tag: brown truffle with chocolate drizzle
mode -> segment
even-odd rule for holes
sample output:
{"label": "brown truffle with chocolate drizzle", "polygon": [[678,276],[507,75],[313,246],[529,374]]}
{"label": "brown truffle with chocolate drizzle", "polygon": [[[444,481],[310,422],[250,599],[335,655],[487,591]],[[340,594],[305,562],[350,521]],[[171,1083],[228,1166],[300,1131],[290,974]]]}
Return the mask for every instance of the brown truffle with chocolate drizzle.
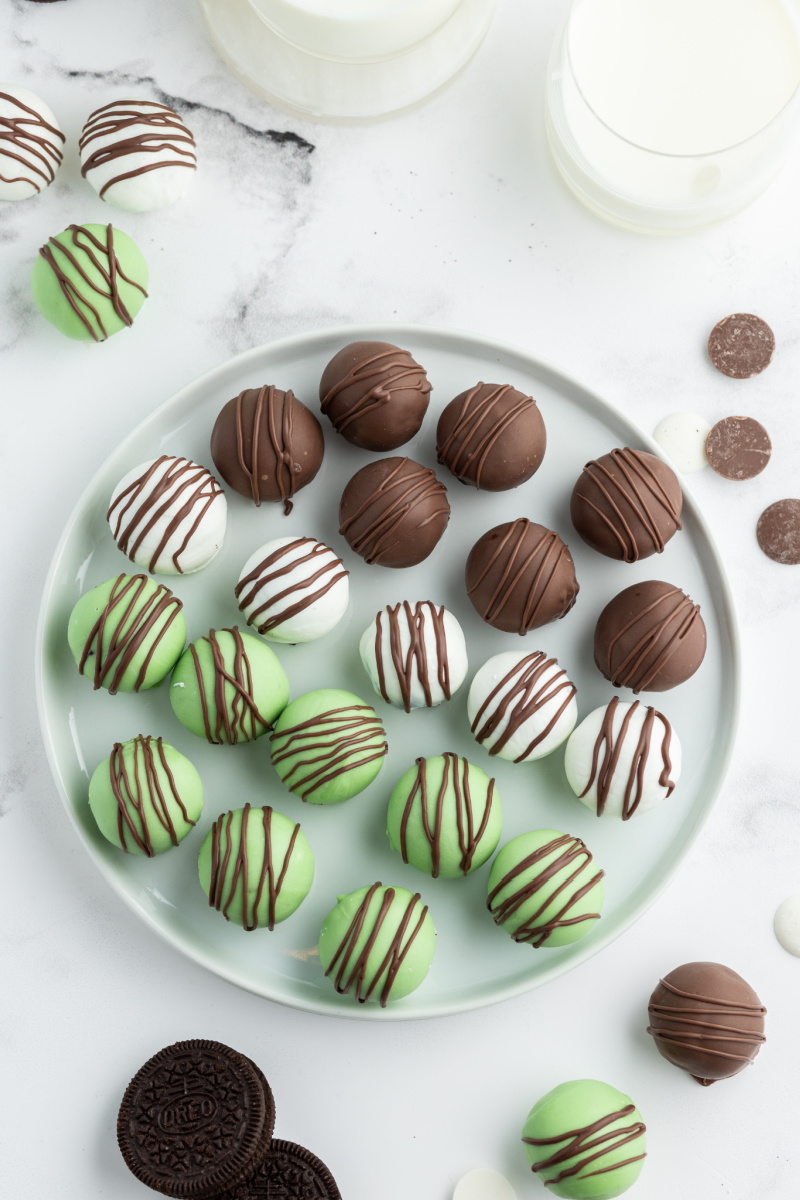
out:
{"label": "brown truffle with chocolate drizzle", "polygon": [[594,658],[599,671],[616,687],[629,687],[636,693],[643,691],[665,691],[684,683],[697,671],[705,656],[706,632],[699,608],[681,589],[662,581],[649,580],[626,588],[611,600],[602,611],[597,623],[594,640]]}
{"label": "brown truffle with chocolate drizzle", "polygon": [[433,471],[408,458],[390,457],[368,464],[355,474],[344,489],[340,505],[340,532],[353,550],[368,563],[395,568],[414,566],[429,556],[442,536],[449,520],[450,510],[445,488]]}
{"label": "brown truffle with chocolate drizzle", "polygon": [[226,483],[240,494],[251,499],[258,507],[262,500],[283,503],[286,516],[292,511],[294,494],[313,480],[322,465],[324,444],[321,426],[315,415],[288,390],[284,392],[271,384],[260,388],[245,389],[223,407],[216,420],[211,437],[211,454],[218,471]]}
{"label": "brown truffle with chocolate drizzle", "polygon": [[681,527],[682,495],[679,481],[670,467],[655,455],[627,448],[614,450],[586,464],[572,492],[570,514],[576,531],[587,544],[605,556],[630,563],[663,551],[666,544]]}
{"label": "brown truffle with chocolate drizzle", "polygon": [[473,545],[466,564],[466,587],[471,602],[484,621],[498,629],[523,635],[567,614],[573,606],[579,590],[571,555],[566,545],[555,531],[523,518],[492,528]]}
{"label": "brown truffle with chocolate drizzle", "polygon": [[437,459],[461,482],[487,491],[504,491],[518,486],[530,478],[542,463],[546,446],[546,433],[543,419],[534,399],[511,386],[479,382],[475,387],[463,392],[448,404],[442,412],[437,425]]}
{"label": "brown truffle with chocolate drizzle", "polygon": [[652,1036],[661,1055],[674,1065],[687,1072],[704,1087],[737,1074],[753,1061],[766,1039],[763,1032],[766,1010],[749,984],[729,967],[713,962],[692,962],[676,968],[661,980],[651,996],[648,1011],[650,1022],[647,1032]]}
{"label": "brown truffle with chocolate drizzle", "polygon": [[424,370],[407,351],[385,342],[358,341],[345,346],[327,365],[320,381],[321,411],[328,416],[336,431],[348,441],[363,449],[380,452],[396,449],[411,439],[419,430],[428,407],[431,387]]}

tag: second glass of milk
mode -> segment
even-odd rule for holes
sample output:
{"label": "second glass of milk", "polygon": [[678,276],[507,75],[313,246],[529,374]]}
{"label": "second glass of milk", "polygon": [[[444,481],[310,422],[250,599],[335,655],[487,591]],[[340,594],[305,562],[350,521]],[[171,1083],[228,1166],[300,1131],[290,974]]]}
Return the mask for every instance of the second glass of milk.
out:
{"label": "second glass of milk", "polygon": [[613,223],[648,232],[681,232],[725,218],[751,202],[773,180],[795,131],[800,81],[800,33],[793,10],[782,0],[573,0],[568,19],[555,45],[548,70],[547,111],[548,138],[557,165],[570,187],[590,208]]}

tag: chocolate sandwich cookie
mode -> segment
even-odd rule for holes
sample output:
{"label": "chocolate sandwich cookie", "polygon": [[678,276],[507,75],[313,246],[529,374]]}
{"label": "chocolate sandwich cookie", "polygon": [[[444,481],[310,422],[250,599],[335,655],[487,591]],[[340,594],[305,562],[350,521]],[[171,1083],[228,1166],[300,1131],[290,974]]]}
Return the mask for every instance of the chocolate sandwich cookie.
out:
{"label": "chocolate sandwich cookie", "polygon": [[274,1127],[275,1109],[271,1090],[262,1073],[247,1057],[220,1043],[204,1040],[181,1041],[158,1052],[140,1069],[127,1088],[120,1107],[117,1125],[118,1144],[127,1166],[143,1184],[163,1194],[178,1198],[211,1198],[244,1182],[257,1170],[268,1148]]}
{"label": "chocolate sandwich cookie", "polygon": [[274,1139],[255,1174],[245,1182],[219,1196],[217,1200],[276,1200],[280,1197],[293,1200],[341,1200],[340,1192],[332,1175],[324,1163],[307,1149],[287,1141]]}

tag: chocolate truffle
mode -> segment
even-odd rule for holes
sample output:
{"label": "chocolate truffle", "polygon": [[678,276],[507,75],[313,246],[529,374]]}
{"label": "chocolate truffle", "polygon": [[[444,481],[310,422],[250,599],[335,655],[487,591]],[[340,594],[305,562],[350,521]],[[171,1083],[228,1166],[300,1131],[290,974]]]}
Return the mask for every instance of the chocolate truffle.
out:
{"label": "chocolate truffle", "polygon": [[545,1185],[550,1194],[570,1200],[609,1200],[622,1194],[635,1183],[641,1172],[646,1154],[646,1127],[630,1096],[601,1081],[582,1079],[563,1083],[544,1095],[530,1111],[522,1131],[522,1139],[529,1164]]}
{"label": "chocolate truffle", "polygon": [[608,557],[630,563],[662,551],[669,540],[681,528],[682,494],[677,476],[665,462],[650,453],[623,447],[587,463],[572,492],[570,514],[577,533],[589,546]]}
{"label": "chocolate truffle", "polygon": [[475,675],[470,688],[467,706],[473,736],[490,754],[515,763],[528,762],[548,755],[566,740],[573,731],[577,718],[576,688],[556,661],[542,652],[508,651],[490,658]]}
{"label": "chocolate truffle", "polygon": [[630,586],[613,598],[602,611],[597,623],[594,640],[594,658],[599,671],[616,687],[630,687],[635,694],[641,691],[666,691],[690,679],[702,662],[706,647],[706,631],[698,606],[678,588],[668,583],[651,580]]}
{"label": "chocolate truffle", "polygon": [[65,137],[52,110],[34,93],[26,88],[0,82],[0,200],[22,200],[38,194],[51,184],[62,161]]}
{"label": "chocolate truffle", "polygon": [[382,452],[395,449],[407,442],[418,432],[428,407],[431,388],[424,369],[417,364],[409,352],[388,343],[361,341],[349,344],[337,353],[324,370],[320,384],[321,411],[328,416],[336,431],[352,444],[367,450]]}
{"label": "chocolate truffle", "polygon": [[546,446],[546,433],[543,419],[534,399],[509,385],[480,383],[451,400],[442,412],[437,425],[437,457],[460,482],[489,491],[504,491],[521,485],[534,474],[542,462]]}
{"label": "chocolate truffle", "polygon": [[102,199],[117,208],[137,212],[153,211],[170,205],[185,193],[194,176],[196,166],[195,141],[179,115],[171,108],[159,102],[147,100],[123,100],[110,103],[93,112],[85,123],[79,141],[82,174]]}
{"label": "chocolate truffle", "polygon": [[765,1009],[749,984],[730,968],[714,962],[693,962],[678,967],[661,980],[651,996],[648,1011],[650,1023],[647,1032],[653,1036],[658,1052],[672,1064],[689,1073],[704,1087],[737,1074],[753,1061],[766,1039],[763,1032]]}
{"label": "chocolate truffle", "polygon": [[147,297],[148,269],[140,250],[130,237],[111,225],[89,224],[82,226],[72,224],[41,247],[32,269],[31,284],[34,301],[42,315],[64,335],[75,340],[100,342],[132,324]]}
{"label": "chocolate truffle", "polygon": [[359,645],[361,660],[375,690],[385,701],[409,712],[414,708],[435,706],[450,698],[464,681],[468,666],[465,637],[460,625],[454,616],[442,606],[437,608],[430,600],[412,605],[406,601],[401,604],[387,605],[364,632]]}
{"label": "chocolate truffle", "polygon": [[558,533],[523,518],[493,528],[481,537],[472,548],[466,564],[466,586],[471,602],[484,621],[498,629],[523,635],[567,614],[574,605],[579,589],[570,552]]}
{"label": "chocolate truffle", "polygon": [[259,548],[245,563],[235,589],[238,604],[249,625],[269,641],[295,644],[315,640],[330,632],[345,615],[349,599],[348,573],[339,557],[325,544],[308,537],[283,537],[272,540]]}
{"label": "chocolate truffle", "polygon": [[292,496],[314,479],[322,463],[324,448],[322,429],[315,415],[289,391],[284,392],[271,385],[247,389],[225,404],[217,418],[211,434],[211,455],[221,476],[230,487],[259,506],[262,500],[283,503],[286,516],[292,511]]}
{"label": "chocolate truffle", "polygon": [[137,466],[126,474],[113,491],[106,517],[118,548],[132,561],[151,573],[178,574],[192,573],[205,567],[217,554],[223,543],[227,521],[227,502],[220,484],[205,467],[182,457],[162,455]]}
{"label": "chocolate truffle", "polygon": [[450,511],[445,488],[433,471],[408,458],[390,457],[369,464],[357,472],[345,487],[340,504],[340,532],[353,550],[368,563],[397,568],[413,566],[428,557],[440,539],[449,521]]}
{"label": "chocolate truffle", "polygon": [[680,777],[682,761],[681,745],[667,718],[658,711],[639,702],[621,702],[615,696],[609,704],[596,709],[586,717],[572,734],[567,744],[565,756],[565,771],[570,785],[578,798],[599,816],[612,816],[627,820],[635,814],[647,812],[671,795]]}

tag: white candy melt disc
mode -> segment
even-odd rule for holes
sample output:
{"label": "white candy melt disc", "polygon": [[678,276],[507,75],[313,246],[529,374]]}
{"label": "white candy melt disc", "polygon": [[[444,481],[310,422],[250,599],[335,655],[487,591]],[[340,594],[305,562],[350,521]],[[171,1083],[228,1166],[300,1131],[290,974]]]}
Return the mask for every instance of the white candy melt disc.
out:
{"label": "white candy melt disc", "polygon": [[800,957],[800,892],[784,900],[777,910],[774,917],[774,929],[775,935],[782,947],[792,955]]}
{"label": "white candy melt disc", "polygon": [[689,412],[677,412],[663,418],[656,427],[653,434],[654,439],[669,457],[676,468],[683,473],[693,473],[703,470],[708,464],[705,448],[706,442],[711,426],[701,415]]}
{"label": "white candy melt disc", "polygon": [[474,1170],[465,1175],[458,1183],[453,1193],[452,1200],[516,1200],[516,1194],[510,1182],[501,1174],[493,1170],[484,1168]]}

